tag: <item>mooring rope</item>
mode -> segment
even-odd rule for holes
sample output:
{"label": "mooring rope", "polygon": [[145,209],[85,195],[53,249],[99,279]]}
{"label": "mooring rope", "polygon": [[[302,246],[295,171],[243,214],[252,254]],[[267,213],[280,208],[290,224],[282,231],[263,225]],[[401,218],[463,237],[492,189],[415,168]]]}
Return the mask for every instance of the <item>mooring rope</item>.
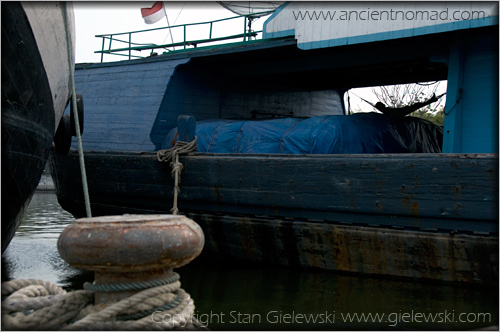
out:
{"label": "mooring rope", "polygon": [[87,179],[85,167],[82,143],[78,113],[77,104],[75,83],[74,74],[74,68],[75,67],[71,68],[74,58],[72,52],[72,39],[70,35],[70,27],[67,16],[68,11],[67,4],[63,2],[63,16],[65,25],[66,35],[67,52],[68,58],[69,75],[72,94],[72,103],[74,115],[74,121],[76,130],[76,134],[78,145],[78,151],[80,167],[86,213],[87,217],[92,217],[89,195]]}
{"label": "mooring rope", "polygon": [[[80,290],[68,292],[56,285],[46,281],[31,279],[14,280],[2,283],[2,329],[11,330],[156,330],[194,330],[207,329],[194,318],[194,303],[189,294],[182,289],[177,274],[173,274],[172,282],[164,284],[165,280],[158,282],[162,285],[145,289],[125,299],[114,303],[93,305],[94,292],[89,290]],[[129,289],[137,286],[130,286],[123,284],[124,289]],[[155,320],[152,315],[157,316]]]}
{"label": "mooring rope", "polygon": [[106,284],[84,283],[84,289],[93,291],[98,292],[115,292],[120,291],[141,290],[154,287],[160,286],[178,281],[180,277],[178,273],[173,272],[172,275],[163,279],[159,279],[148,281],[143,281],[127,283],[115,284]]}
{"label": "mooring rope", "polygon": [[174,179],[174,196],[173,207],[171,211],[173,215],[177,215],[179,212],[177,205],[178,196],[180,192],[179,184],[180,182],[180,176],[183,169],[183,165],[179,161],[179,155],[198,151],[197,138],[196,136],[191,142],[177,141],[173,147],[169,149],[159,150],[157,153],[157,160],[160,162],[170,162],[170,165],[172,168],[171,174]]}

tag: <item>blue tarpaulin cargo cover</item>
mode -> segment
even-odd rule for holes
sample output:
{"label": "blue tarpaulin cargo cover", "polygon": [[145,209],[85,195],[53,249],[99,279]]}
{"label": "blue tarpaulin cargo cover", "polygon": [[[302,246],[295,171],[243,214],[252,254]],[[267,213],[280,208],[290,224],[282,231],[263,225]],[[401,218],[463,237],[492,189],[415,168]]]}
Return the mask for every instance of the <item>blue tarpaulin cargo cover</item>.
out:
{"label": "blue tarpaulin cargo cover", "polygon": [[[196,121],[196,133],[199,152],[220,153],[328,154],[389,153],[440,153],[444,129],[425,120],[413,117],[393,118],[377,113],[358,113],[351,115],[339,115],[321,116],[309,118],[290,118],[263,120],[231,120],[217,119],[200,121]],[[167,135],[162,145],[162,149],[170,148],[174,145],[177,138],[177,128],[173,128]]]}

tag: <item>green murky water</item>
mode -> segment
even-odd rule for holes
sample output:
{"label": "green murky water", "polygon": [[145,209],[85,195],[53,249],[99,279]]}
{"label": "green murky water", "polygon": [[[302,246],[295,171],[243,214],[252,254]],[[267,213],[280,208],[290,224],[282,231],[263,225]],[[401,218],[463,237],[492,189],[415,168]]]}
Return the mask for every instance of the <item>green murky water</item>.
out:
{"label": "green murky water", "polygon": [[[178,271],[181,276],[182,287],[194,298],[196,307],[195,316],[211,330],[414,330],[470,330],[498,324],[498,287],[469,287],[458,285],[382,279],[363,276],[344,275],[329,271],[291,269],[284,267],[265,266],[217,259],[203,255]],[[61,231],[75,218],[60,208],[54,193],[35,193],[23,222],[7,250],[2,257],[2,280],[29,278],[43,279],[70,289],[82,288],[83,283],[94,280],[92,274],[71,267],[59,258],[57,250],[57,239]],[[162,324],[162,317],[152,317],[158,324]]]}

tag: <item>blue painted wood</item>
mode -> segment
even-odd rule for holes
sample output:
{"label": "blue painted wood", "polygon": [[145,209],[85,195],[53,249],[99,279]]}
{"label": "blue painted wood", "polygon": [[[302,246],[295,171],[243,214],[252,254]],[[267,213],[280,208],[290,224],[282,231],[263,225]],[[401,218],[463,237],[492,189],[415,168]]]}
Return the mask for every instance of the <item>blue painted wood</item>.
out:
{"label": "blue painted wood", "polygon": [[477,2],[465,5],[451,2],[447,3],[427,3],[417,2],[398,4],[356,2],[351,4],[332,2],[291,2],[266,20],[263,29],[264,38],[270,38],[285,35],[294,35],[298,42],[298,47],[305,50],[373,42],[432,34],[481,27],[498,25],[498,9],[494,4]]}
{"label": "blue painted wood", "polygon": [[[82,67],[75,72],[75,82],[77,91],[84,96],[85,108],[85,132],[82,136],[84,149],[101,150],[152,151],[156,148],[150,138],[150,131],[158,112],[160,104],[169,83],[175,72],[176,67],[188,61],[187,59],[176,59],[159,62],[143,61],[134,61],[127,64],[119,63],[111,63],[106,65]],[[76,148],[76,139],[73,139],[73,147]]]}
{"label": "blue painted wood", "polygon": [[169,85],[168,89],[163,97],[159,110],[151,129],[151,139],[154,144],[156,149],[160,149],[163,141],[169,130],[177,126],[177,120],[179,115],[187,115],[194,116],[197,120],[201,120],[219,117],[220,99],[220,75],[218,75],[205,66],[190,65],[179,67],[177,71]]}
{"label": "blue painted wood", "polygon": [[[204,211],[208,213],[242,213],[250,215],[266,215],[284,218],[305,218],[339,223],[405,227],[423,230],[457,230],[469,232],[498,233],[498,159],[496,155],[413,154],[397,155],[263,155],[198,154],[180,158],[185,167],[178,204],[181,211]],[[122,209],[121,213],[131,213],[132,209],[162,212],[169,211],[174,188],[169,165],[156,162],[154,153],[96,153],[86,152],[86,162],[91,202],[102,207],[102,213],[110,214],[109,208]],[[78,169],[78,157],[76,151],[67,156],[55,156],[58,195],[72,202],[68,209],[73,213],[77,212],[75,205],[83,204],[80,177],[73,176]]]}
{"label": "blue painted wood", "polygon": [[463,83],[464,85],[463,68],[464,58],[462,41],[457,37],[450,51],[448,63],[447,97],[445,108],[445,122],[443,138],[443,153],[456,153],[460,152],[463,106]]}
{"label": "blue painted wood", "polygon": [[306,117],[326,115],[340,115],[345,114],[344,105],[341,94],[336,90],[308,91],[307,89],[288,86],[284,83],[279,85],[262,83],[256,84],[253,80],[233,78],[229,78],[223,81],[223,91],[221,101],[221,118],[228,118],[250,119],[253,111],[274,114],[284,116]]}
{"label": "blue painted wood", "polygon": [[464,92],[462,124],[461,152],[468,153],[472,152],[487,153],[498,153],[498,118],[499,114],[498,105],[499,82],[498,57],[498,39],[495,44],[490,41],[479,37],[468,46],[467,55],[464,62]]}
{"label": "blue painted wood", "polygon": [[498,153],[498,126],[499,122],[498,115],[498,38],[494,39],[487,36],[480,36],[472,39],[457,38],[450,53],[449,66],[447,97],[443,147],[443,153]]}

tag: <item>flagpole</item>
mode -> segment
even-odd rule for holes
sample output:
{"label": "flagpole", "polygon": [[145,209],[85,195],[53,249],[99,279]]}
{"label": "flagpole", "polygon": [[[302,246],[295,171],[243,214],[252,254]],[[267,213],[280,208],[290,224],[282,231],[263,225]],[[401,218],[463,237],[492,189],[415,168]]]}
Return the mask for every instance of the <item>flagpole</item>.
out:
{"label": "flagpole", "polygon": [[[163,2],[163,7],[165,15],[167,22],[168,28],[169,26],[169,31],[171,38],[172,44],[174,43],[173,38],[173,37],[169,21],[168,16],[166,10],[165,2]],[[175,46],[173,46],[173,50],[175,50]]]}

